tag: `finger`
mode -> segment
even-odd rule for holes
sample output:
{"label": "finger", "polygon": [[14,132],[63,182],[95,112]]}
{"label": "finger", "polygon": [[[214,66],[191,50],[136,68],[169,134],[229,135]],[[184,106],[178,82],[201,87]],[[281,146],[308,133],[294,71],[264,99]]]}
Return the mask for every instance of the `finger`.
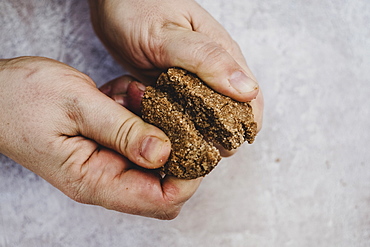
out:
{"label": "finger", "polygon": [[204,34],[177,27],[172,29],[167,33],[168,37],[165,39],[164,50],[161,63],[166,67],[177,66],[188,70],[196,74],[210,86],[215,90],[236,100],[244,102],[253,100],[257,96],[258,90],[258,84],[249,74],[233,57],[229,52],[218,43],[214,41]]}
{"label": "finger", "polygon": [[162,181],[153,173],[132,169],[123,174],[120,180],[117,180],[118,188],[114,191],[107,190],[107,193],[99,193],[99,194],[108,196],[103,199],[103,205],[107,208],[132,214],[168,220],[173,219],[179,214],[181,209],[184,204],[195,192],[199,186],[202,179],[187,180],[183,180],[172,177],[167,177]]}
{"label": "finger", "polygon": [[259,132],[261,130],[263,121],[263,117],[264,101],[262,91],[260,90],[255,100],[251,101],[250,104],[252,107],[254,116],[254,120],[257,124],[257,132]]}
{"label": "finger", "polygon": [[[244,57],[239,45],[235,42],[227,31],[218,21],[214,19],[212,15],[208,13],[205,9],[200,7],[201,8],[193,8],[191,13],[189,15],[194,16],[190,20],[193,31],[207,35],[210,39],[216,42],[222,46],[235,60],[243,69],[249,77],[256,81],[257,80],[249,68]],[[204,25],[204,20],[207,19],[207,25]]]}
{"label": "finger", "polygon": [[127,90],[127,103],[126,107],[136,114],[139,115],[141,115],[141,102],[145,92],[146,88],[144,85],[136,81],[134,81],[130,83]]}
{"label": "finger", "polygon": [[125,94],[127,91],[128,85],[136,79],[132,77],[127,75],[126,75],[119,77],[112,80],[106,83],[99,88],[100,91],[109,96],[116,94]]}
{"label": "finger", "polygon": [[237,150],[238,149],[229,150],[225,149],[222,145],[215,143],[214,142],[214,146],[219,150],[221,156],[224,157],[229,157],[235,154]]}
{"label": "finger", "polygon": [[132,77],[126,75],[115,79],[103,85],[100,89],[101,91],[110,97],[115,101],[128,109],[138,115],[140,115],[141,111],[141,101],[145,91],[145,86]]}
{"label": "finger", "polygon": [[173,219],[178,215],[183,205],[196,191],[202,179],[186,180],[176,178],[168,176],[163,179],[156,173],[148,170],[143,170],[133,169],[128,160],[106,149],[103,149],[98,152],[95,152],[84,166],[84,177],[80,179],[81,183],[77,187],[79,192],[71,196],[75,200],[85,203],[100,205],[106,208],[131,214],[139,215],[161,219]]}
{"label": "finger", "polygon": [[73,99],[74,104],[69,110],[72,114],[67,114],[77,122],[79,131],[82,135],[91,139],[106,147],[111,148],[122,154],[134,163],[145,168],[157,168],[163,165],[166,161],[170,153],[171,147],[169,139],[161,130],[156,127],[146,123],[140,118],[125,108],[116,103],[95,88],[90,88],[81,93],[79,98]]}

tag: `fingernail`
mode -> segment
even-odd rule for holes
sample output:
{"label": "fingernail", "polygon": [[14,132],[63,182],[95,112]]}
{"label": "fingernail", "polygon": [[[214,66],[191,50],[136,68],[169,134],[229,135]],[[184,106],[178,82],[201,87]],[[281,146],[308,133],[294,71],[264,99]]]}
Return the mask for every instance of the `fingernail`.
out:
{"label": "fingernail", "polygon": [[146,88],[143,84],[136,82],[135,83],[135,84],[137,87],[141,92],[145,92]]}
{"label": "fingernail", "polygon": [[229,80],[231,86],[236,89],[239,93],[246,93],[251,92],[257,89],[258,89],[258,85],[256,81],[253,80],[244,73],[241,71],[235,71],[231,76]]}
{"label": "fingernail", "polygon": [[154,164],[161,163],[163,163],[167,158],[168,154],[168,150],[166,150],[166,145],[168,145],[169,140],[163,140],[158,138],[154,136],[147,136],[143,141],[141,145],[140,153],[142,157],[143,157],[148,161]]}

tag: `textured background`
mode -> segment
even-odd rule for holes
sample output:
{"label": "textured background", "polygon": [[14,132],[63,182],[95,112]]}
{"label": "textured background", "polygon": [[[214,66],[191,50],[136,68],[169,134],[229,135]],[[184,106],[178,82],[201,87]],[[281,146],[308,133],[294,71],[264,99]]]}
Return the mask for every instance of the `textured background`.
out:
{"label": "textured background", "polygon": [[[254,145],[246,145],[234,156],[224,160],[204,181],[195,195],[184,207],[179,217],[172,221],[161,221],[109,211],[100,207],[79,204],[71,200],[36,175],[0,154],[0,246],[34,247],[57,246],[221,246],[241,247],[270,246],[329,247],[370,246],[370,69],[370,1],[362,0],[199,0],[200,4],[225,26],[240,45],[264,92],[266,104],[264,126]],[[78,0],[55,1],[49,0],[0,0],[0,58],[27,55],[40,55],[60,60],[91,76],[100,85],[124,72],[112,59],[95,36],[89,22],[87,2]]]}

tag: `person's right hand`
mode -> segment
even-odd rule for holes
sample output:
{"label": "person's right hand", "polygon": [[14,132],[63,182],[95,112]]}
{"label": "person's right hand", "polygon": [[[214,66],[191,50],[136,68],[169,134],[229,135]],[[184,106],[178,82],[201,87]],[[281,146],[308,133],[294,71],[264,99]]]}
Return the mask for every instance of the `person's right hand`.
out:
{"label": "person's right hand", "polygon": [[259,87],[257,81],[248,67],[244,57],[238,45],[221,25],[194,0],[163,0],[159,1],[153,0],[140,1],[134,0],[117,0],[103,1],[89,0],[92,23],[96,33],[114,57],[134,76],[144,83],[155,82],[160,73],[170,67],[180,67],[196,74],[209,86],[218,92],[242,102],[250,101],[257,97]]}
{"label": "person's right hand", "polygon": [[[160,73],[171,67],[179,67],[187,70],[199,76],[205,83],[216,91],[238,101],[244,102],[251,101],[254,115],[258,130],[262,127],[263,105],[263,96],[256,79],[250,70],[239,46],[222,26],[194,0],[163,0],[159,1],[153,0],[140,1],[134,0],[115,0],[103,1],[89,0],[90,6],[92,23],[97,34],[110,52],[131,74],[146,84],[154,83],[158,77]],[[229,152],[221,148],[223,155],[227,157],[236,151]]]}
{"label": "person's right hand", "polygon": [[[184,202],[188,200],[198,187],[200,180],[183,180],[168,176],[163,178],[153,169],[162,166],[168,158],[171,148],[170,142],[165,134],[157,128],[144,122],[137,116],[108,97],[97,89],[93,81],[86,75],[64,64],[50,59],[35,57],[25,57],[0,61],[0,152],[39,175],[73,199],[79,202],[98,205],[111,209],[127,213],[163,219],[171,219],[177,216]],[[133,88],[133,92],[140,94],[140,90]]]}

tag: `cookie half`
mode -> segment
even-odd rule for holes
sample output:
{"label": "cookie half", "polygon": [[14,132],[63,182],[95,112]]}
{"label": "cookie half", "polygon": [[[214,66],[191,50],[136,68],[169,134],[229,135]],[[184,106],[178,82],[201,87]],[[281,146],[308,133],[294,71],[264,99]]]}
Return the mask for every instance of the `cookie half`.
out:
{"label": "cookie half", "polygon": [[161,169],[165,174],[174,176],[179,178],[192,179],[206,175],[217,165],[221,158],[219,151],[209,142],[207,142],[196,128],[189,116],[185,114],[182,106],[176,102],[172,100],[168,93],[160,91],[152,87],[147,87],[146,91],[142,100],[142,116],[145,121],[156,126],[166,133],[171,142],[172,150],[169,159]]}

